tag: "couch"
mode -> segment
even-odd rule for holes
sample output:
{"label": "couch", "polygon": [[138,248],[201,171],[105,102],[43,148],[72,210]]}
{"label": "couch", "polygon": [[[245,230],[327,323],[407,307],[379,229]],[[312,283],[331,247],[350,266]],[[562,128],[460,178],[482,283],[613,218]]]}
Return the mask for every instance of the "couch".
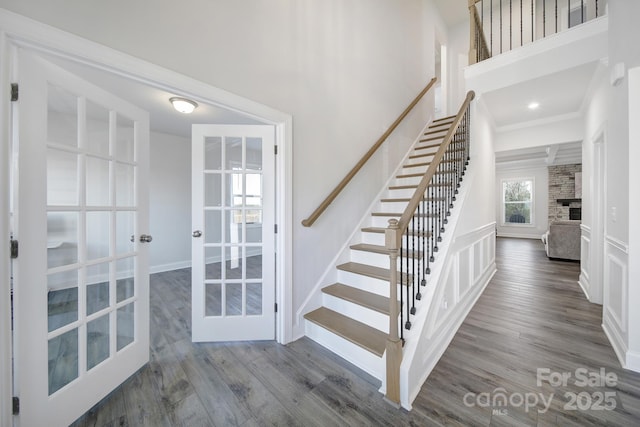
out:
{"label": "couch", "polygon": [[572,260],[580,260],[581,250],[581,235],[580,220],[557,220],[550,223],[548,231],[542,235],[542,240],[545,246],[546,253],[549,258],[554,258]]}

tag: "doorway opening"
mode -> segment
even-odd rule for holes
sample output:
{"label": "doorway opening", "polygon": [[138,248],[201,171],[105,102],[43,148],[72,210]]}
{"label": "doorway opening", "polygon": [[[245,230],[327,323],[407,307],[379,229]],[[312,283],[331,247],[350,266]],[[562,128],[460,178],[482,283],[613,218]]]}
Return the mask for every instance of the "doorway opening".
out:
{"label": "doorway opening", "polygon": [[[274,328],[277,342],[285,343],[291,340],[291,315],[286,297],[290,294],[291,260],[291,127],[291,116],[268,107],[199,82],[66,33],[29,21],[15,23],[16,16],[9,16],[11,26],[6,24],[6,19],[0,14],[2,29],[10,27],[11,31],[4,30],[0,38],[3,44],[1,52],[3,64],[12,64],[10,52],[19,49],[29,49],[66,70],[91,82],[98,82],[107,91],[117,91],[125,98],[162,93],[161,108],[172,108],[168,101],[170,96],[184,96],[197,101],[206,115],[185,124],[189,129],[193,122],[229,123],[235,120],[245,124],[258,124],[271,126],[279,151],[274,166],[277,197],[274,203],[274,217],[279,226],[273,250],[278,252],[276,264],[276,297],[280,308]],[[152,206],[152,230],[156,230],[153,243],[163,246],[165,250],[153,250],[158,254],[156,259],[152,259],[152,272],[173,270],[186,267],[190,264],[191,216],[190,210],[185,220],[176,221],[175,216],[185,215],[176,201],[186,190],[178,185],[182,179],[190,183],[190,134],[185,143],[178,124],[171,128],[173,121],[164,120],[150,108],[152,122],[151,155],[152,169],[156,163],[161,172],[155,186],[164,190]],[[8,374],[9,381],[2,383],[11,385],[11,354],[3,351],[0,357],[2,372]],[[0,339],[3,349],[12,349],[11,328],[7,327],[0,331]],[[11,118],[10,111],[2,110],[2,134],[8,139]],[[12,82],[11,65],[6,65],[1,75],[3,87],[9,87]],[[1,401],[8,402],[12,393],[9,385],[0,390]],[[11,185],[3,179],[1,183],[3,195],[8,199]],[[0,155],[3,165],[10,165],[10,154],[4,150]],[[10,105],[10,91],[1,91],[3,105]],[[185,226],[187,239],[179,243],[175,237],[182,232],[181,226]],[[9,280],[2,280],[2,290],[7,296],[10,292]],[[183,253],[186,246],[188,257],[170,257],[171,253]],[[2,405],[2,423],[11,417]],[[9,278],[8,264],[3,264],[2,275]],[[187,170],[186,178],[174,179],[170,174],[180,175]],[[181,162],[185,156],[188,161],[187,166]],[[70,46],[62,51],[57,46]],[[9,146],[10,141],[5,140],[2,145]],[[154,128],[156,124],[167,128]]]}

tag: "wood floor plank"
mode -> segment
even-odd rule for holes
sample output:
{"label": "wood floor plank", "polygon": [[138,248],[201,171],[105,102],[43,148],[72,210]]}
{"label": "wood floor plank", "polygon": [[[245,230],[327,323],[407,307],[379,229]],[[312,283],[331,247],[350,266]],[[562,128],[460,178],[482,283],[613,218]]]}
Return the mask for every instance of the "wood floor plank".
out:
{"label": "wood floor plank", "polygon": [[[271,425],[313,426],[490,426],[640,426],[640,374],[622,369],[602,329],[602,306],[588,303],[577,283],[579,264],[548,259],[540,241],[498,238],[496,244],[496,263],[498,270],[416,397],[411,411],[390,407],[379,392],[379,381],[306,337],[284,346],[273,342],[220,343],[191,344],[191,312],[190,271],[186,269],[152,275],[151,284],[151,362],[73,424],[73,426],[240,426],[249,427]],[[546,368],[553,372],[574,374],[577,368],[596,373],[602,368],[619,377],[614,387],[581,387],[571,380],[565,385],[537,384],[537,368]],[[500,388],[510,394],[541,393],[546,396],[555,395],[547,409],[540,403],[529,409],[516,405],[501,407],[481,406],[468,399],[485,392],[490,396]],[[568,394],[585,392],[592,396],[605,391],[615,394],[616,409],[612,411],[577,410],[567,409]]]}

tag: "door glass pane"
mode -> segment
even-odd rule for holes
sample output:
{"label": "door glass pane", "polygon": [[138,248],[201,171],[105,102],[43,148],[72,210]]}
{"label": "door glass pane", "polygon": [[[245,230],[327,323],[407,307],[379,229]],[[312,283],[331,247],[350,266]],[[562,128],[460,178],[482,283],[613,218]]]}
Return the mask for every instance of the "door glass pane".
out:
{"label": "door glass pane", "polygon": [[78,100],[76,96],[65,90],[53,85],[48,85],[48,91],[47,98],[48,102],[47,123],[47,133],[48,143],[54,143],[73,147],[77,147],[78,123],[77,110]]}
{"label": "door glass pane", "polygon": [[117,159],[127,162],[131,162],[135,161],[134,152],[135,154],[135,144],[134,121],[118,114],[116,121],[116,141]]}
{"label": "door glass pane", "polygon": [[262,315],[262,283],[246,283],[246,315]]}
{"label": "door glass pane", "polygon": [[225,243],[241,243],[243,240],[243,236],[242,229],[243,231],[242,216],[242,210],[228,210],[224,212],[226,216],[225,225],[226,223],[225,232]]}
{"label": "door glass pane", "polygon": [[222,165],[222,137],[205,137],[204,147],[205,153],[205,170],[220,170]]}
{"label": "door glass pane", "polygon": [[225,259],[226,261],[225,276],[226,279],[242,279],[242,266],[243,262],[242,253],[242,247],[235,246],[231,247],[225,247]]}
{"label": "door glass pane", "polygon": [[225,307],[225,311],[227,316],[237,316],[242,315],[242,283],[226,283]]}
{"label": "door glass pane", "polygon": [[47,248],[48,268],[52,268],[75,263],[78,261],[78,212],[47,212]]}
{"label": "door glass pane", "polygon": [[204,232],[205,236],[205,243],[221,243],[221,223],[222,219],[221,215],[221,211],[217,210],[208,210],[204,212],[205,218],[205,228]]}
{"label": "door glass pane", "polygon": [[262,243],[262,210],[247,210],[245,214],[247,223],[246,230],[246,243]]}
{"label": "door glass pane", "polygon": [[50,206],[77,206],[79,201],[78,178],[78,155],[64,151],[51,148],[47,150],[47,204]]}
{"label": "door glass pane", "polygon": [[247,137],[246,140],[246,170],[262,170],[262,138]]}
{"label": "door glass pane", "polygon": [[87,206],[110,206],[110,182],[109,175],[110,161],[93,157],[87,155],[86,160],[86,202]]}
{"label": "door glass pane", "polygon": [[246,206],[251,207],[262,207],[262,174],[246,174],[246,189],[245,202]]}
{"label": "door glass pane", "polygon": [[120,302],[133,296],[135,288],[135,281],[134,258],[132,257],[116,260],[116,289],[117,295],[116,301]]}
{"label": "door glass pane", "polygon": [[134,325],[135,303],[131,303],[121,308],[117,309],[117,323],[116,327],[117,333],[117,350],[119,351],[134,341]]}
{"label": "door glass pane", "polygon": [[247,256],[246,261],[246,279],[257,279],[262,278],[262,247],[258,246],[256,247],[246,247]]}
{"label": "door glass pane", "polygon": [[50,332],[76,321],[78,318],[78,269],[65,272],[47,275],[47,289],[48,331]]}
{"label": "door glass pane", "polygon": [[222,200],[222,187],[221,182],[222,176],[219,174],[213,173],[215,174],[205,174],[204,178],[205,200],[205,207],[217,207],[221,206]]}
{"label": "door glass pane", "polygon": [[87,260],[92,260],[109,256],[110,252],[110,226],[111,212],[86,212],[86,248],[87,252],[86,254]]}
{"label": "door glass pane", "polygon": [[239,207],[243,205],[243,195],[244,191],[243,184],[243,175],[240,173],[233,174],[225,174],[227,192],[226,190],[225,206],[230,207]]}
{"label": "door glass pane", "polygon": [[109,295],[110,263],[102,263],[99,264],[86,267],[86,282],[87,280],[86,297],[87,302],[86,309],[87,315],[90,315],[103,309],[109,306]]}
{"label": "door glass pane", "polygon": [[205,316],[220,316],[222,313],[221,309],[222,305],[222,298],[221,293],[222,285],[219,283],[214,283],[212,284],[205,284]]}
{"label": "door glass pane", "polygon": [[48,343],[48,390],[50,395],[66,385],[78,377],[78,329],[76,328],[49,340]]}
{"label": "door glass pane", "polygon": [[116,165],[116,205],[122,207],[129,207],[135,205],[135,194],[134,190],[135,180],[135,167],[126,164],[118,163]]}
{"label": "door glass pane", "polygon": [[205,247],[205,280],[217,280],[221,279],[221,271],[222,249],[219,247]]}
{"label": "door glass pane", "polygon": [[242,137],[224,137],[225,143],[225,160],[226,158],[225,167],[226,170],[234,170],[242,169]]}
{"label": "door glass pane", "polygon": [[109,110],[88,100],[86,104],[87,119],[86,123],[87,139],[87,148],[89,152],[106,156],[109,155]]}
{"label": "door glass pane", "polygon": [[109,319],[110,315],[106,314],[93,321],[89,321],[87,324],[87,370],[89,370],[101,362],[109,357]]}
{"label": "door glass pane", "polygon": [[135,250],[135,242],[131,241],[132,237],[135,238],[135,212],[129,211],[118,211],[116,214],[116,255],[131,253]]}

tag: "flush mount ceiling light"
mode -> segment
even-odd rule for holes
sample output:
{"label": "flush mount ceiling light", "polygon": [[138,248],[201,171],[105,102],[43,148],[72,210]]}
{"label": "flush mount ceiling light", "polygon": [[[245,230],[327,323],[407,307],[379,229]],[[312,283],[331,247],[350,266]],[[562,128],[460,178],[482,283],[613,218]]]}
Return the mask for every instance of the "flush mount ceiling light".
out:
{"label": "flush mount ceiling light", "polygon": [[530,110],[534,110],[538,108],[541,105],[537,102],[531,102],[528,106],[528,107]]}
{"label": "flush mount ceiling light", "polygon": [[196,102],[185,98],[177,97],[172,97],[169,101],[171,102],[175,110],[181,113],[188,114],[192,113],[198,106]]}

